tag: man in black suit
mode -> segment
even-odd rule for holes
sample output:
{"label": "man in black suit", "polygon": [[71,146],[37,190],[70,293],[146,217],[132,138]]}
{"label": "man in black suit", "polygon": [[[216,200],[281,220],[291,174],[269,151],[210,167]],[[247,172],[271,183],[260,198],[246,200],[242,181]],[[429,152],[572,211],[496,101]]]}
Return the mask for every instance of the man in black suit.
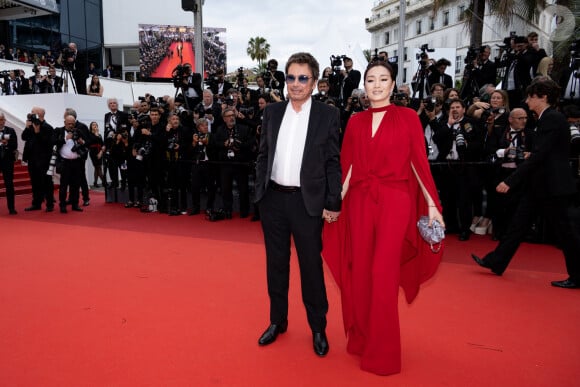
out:
{"label": "man in black suit", "polygon": [[48,75],[45,80],[43,86],[44,90],[43,93],[63,93],[63,81],[62,77],[58,76],[56,73],[56,67],[50,67],[48,71]]}
{"label": "man in black suit", "polygon": [[278,63],[276,59],[270,59],[267,63],[267,71],[263,72],[264,83],[271,91],[278,90],[278,95],[284,100],[284,90],[285,84],[284,73],[278,70]]}
{"label": "man in black suit", "polygon": [[14,171],[15,153],[18,147],[17,136],[15,130],[12,128],[5,126],[6,119],[4,113],[0,110],[0,171],[2,174],[6,190],[7,205],[10,215],[15,215],[18,213],[15,209],[15,194],[13,178],[14,176]]}
{"label": "man in black suit", "polygon": [[47,174],[53,152],[53,127],[45,121],[45,109],[40,107],[33,107],[27,118],[26,125],[21,137],[25,143],[22,160],[28,163],[28,170],[31,181],[32,189],[32,206],[25,208],[25,211],[33,211],[40,210],[42,202],[46,200],[46,212],[52,212],[54,207],[54,187],[52,176]]}
{"label": "man in black suit", "polygon": [[63,54],[65,62],[65,68],[71,71],[73,76],[77,94],[81,94],[86,95],[87,93],[86,89],[88,76],[87,71],[88,67],[86,61],[86,55],[79,52],[76,43],[70,42],[66,50],[63,50]]}
{"label": "man in black suit", "polygon": [[473,66],[474,66],[472,74],[473,79],[475,80],[478,87],[483,87],[484,85],[491,84],[495,86],[497,82],[496,74],[497,70],[495,63],[489,60],[491,52],[491,47],[487,45],[482,47],[482,49],[477,59],[474,61]]}
{"label": "man in black suit", "polygon": [[[105,161],[104,169],[105,179],[108,170],[111,181],[111,186],[116,189],[119,185],[119,166],[111,156],[112,149],[116,142],[117,134],[129,133],[130,128],[129,115],[126,113],[118,109],[118,102],[116,98],[109,98],[107,102],[110,111],[104,115],[104,121],[105,129],[104,134],[105,156],[104,163]],[[124,178],[122,182],[126,182]]]}
{"label": "man in black suit", "polygon": [[268,293],[270,298],[270,325],[258,340],[259,345],[267,345],[275,341],[278,335],[286,331],[288,323],[288,304],[290,241],[292,236],[297,250],[302,284],[302,296],[313,335],[313,345],[315,353],[320,356],[325,356],[329,348],[325,332],[328,305],[324,280],[321,255],[322,245],[321,236],[323,216],[329,223],[338,217],[341,205],[341,172],[339,160],[339,110],[319,101],[313,101],[311,96],[319,75],[319,64],[310,53],[296,53],[289,58],[286,65],[286,77],[289,102],[280,102],[269,105],[264,109],[259,152],[256,168],[255,198],[259,206],[266,248]]}
{"label": "man in black suit", "polygon": [[531,83],[532,77],[531,75],[533,62],[535,57],[528,52],[527,47],[527,39],[521,35],[514,38],[514,53],[508,57],[507,61],[498,63],[496,67],[506,67],[505,73],[502,80],[502,89],[507,91],[509,98],[510,110],[519,107],[523,107],[523,96],[527,86]]}
{"label": "man in black suit", "polygon": [[345,57],[343,61],[345,69],[341,71],[342,78],[343,80],[342,84],[341,99],[343,103],[343,106],[346,106],[347,101],[352,95],[353,90],[357,89],[359,86],[361,78],[361,72],[353,69],[353,62],[351,58]]}
{"label": "man in black suit", "polygon": [[229,81],[225,80],[224,68],[219,68],[216,72],[216,79],[211,80],[209,83],[209,87],[213,94],[218,100],[222,99],[226,92],[234,87]]}
{"label": "man in black suit", "polygon": [[451,64],[447,59],[443,58],[437,61],[434,66],[435,67],[429,75],[427,79],[429,87],[436,83],[444,84],[446,89],[453,87],[453,81],[451,76],[445,73],[446,70]]}
{"label": "man in black suit", "polygon": [[523,185],[524,191],[506,232],[495,250],[489,253],[482,259],[472,254],[472,258],[481,266],[489,269],[497,275],[502,275],[525,236],[539,209],[546,221],[560,240],[560,245],[563,251],[569,278],[561,281],[552,281],[552,286],[567,288],[580,288],[580,234],[571,224],[568,214],[568,208],[576,189],[568,161],[570,142],[570,132],[565,117],[553,107],[557,102],[560,92],[558,85],[552,80],[544,78],[533,81],[526,91],[527,97],[526,101],[528,108],[539,116],[532,154],[509,176],[497,186],[496,190],[502,194]]}

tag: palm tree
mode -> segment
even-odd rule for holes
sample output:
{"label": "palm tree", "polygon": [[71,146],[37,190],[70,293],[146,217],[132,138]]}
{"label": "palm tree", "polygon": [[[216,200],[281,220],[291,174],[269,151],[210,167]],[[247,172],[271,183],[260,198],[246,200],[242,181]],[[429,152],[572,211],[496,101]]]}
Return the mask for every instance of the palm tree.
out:
{"label": "palm tree", "polygon": [[262,37],[258,36],[254,38],[250,38],[247,49],[247,53],[251,58],[253,60],[257,60],[259,68],[263,67],[263,63],[270,53],[270,44]]}

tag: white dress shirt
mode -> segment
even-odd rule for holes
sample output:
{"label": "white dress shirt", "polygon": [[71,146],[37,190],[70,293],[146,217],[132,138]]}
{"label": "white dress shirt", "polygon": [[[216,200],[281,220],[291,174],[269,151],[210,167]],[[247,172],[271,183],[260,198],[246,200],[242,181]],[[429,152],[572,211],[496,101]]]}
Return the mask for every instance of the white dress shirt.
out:
{"label": "white dress shirt", "polygon": [[302,105],[300,112],[296,112],[292,107],[291,102],[287,105],[280,128],[277,141],[272,170],[271,179],[280,185],[300,187],[300,174],[311,108],[313,100],[309,99]]}

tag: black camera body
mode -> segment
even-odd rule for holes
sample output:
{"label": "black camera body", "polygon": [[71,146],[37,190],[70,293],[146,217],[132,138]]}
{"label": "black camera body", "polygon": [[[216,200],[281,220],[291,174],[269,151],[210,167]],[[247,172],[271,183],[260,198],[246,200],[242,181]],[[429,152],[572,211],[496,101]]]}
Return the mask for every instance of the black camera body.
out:
{"label": "black camera body", "polygon": [[433,112],[435,109],[436,104],[437,100],[435,97],[428,97],[423,100],[424,104],[425,110],[429,112]]}
{"label": "black camera body", "polygon": [[87,156],[89,151],[85,144],[79,142],[79,139],[83,139],[82,138],[77,129],[76,129],[72,131],[72,138],[74,142],[73,148],[72,146],[71,151],[77,153],[80,158],[83,158]]}
{"label": "black camera body", "polygon": [[32,124],[37,125],[41,124],[41,121],[38,115],[38,114],[29,113],[27,116],[27,120],[30,121],[31,121]]}

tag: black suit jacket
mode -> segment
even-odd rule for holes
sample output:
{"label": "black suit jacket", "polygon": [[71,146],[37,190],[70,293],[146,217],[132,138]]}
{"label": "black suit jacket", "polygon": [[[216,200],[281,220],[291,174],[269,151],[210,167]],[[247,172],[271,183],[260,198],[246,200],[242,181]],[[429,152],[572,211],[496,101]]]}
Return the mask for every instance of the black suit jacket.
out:
{"label": "black suit jacket", "polygon": [[[300,180],[302,197],[307,211],[310,216],[321,216],[324,209],[335,211],[339,211],[341,207],[341,169],[339,157],[339,137],[340,117],[338,109],[329,105],[316,101],[312,101],[303,157],[301,161]],[[264,110],[261,133],[259,152],[256,165],[255,202],[259,202],[266,193],[270,180],[279,131],[286,108],[289,102],[285,101],[268,105]]]}
{"label": "black suit jacket", "polygon": [[453,86],[453,80],[451,76],[445,73],[443,75],[443,82],[440,82],[441,74],[436,70],[435,70],[428,76],[427,81],[430,89],[433,84],[438,83],[442,83],[444,84],[446,89],[448,88],[452,88]]}
{"label": "black suit jacket", "polygon": [[505,181],[508,186],[512,187],[527,183],[526,190],[535,196],[540,198],[570,195],[576,192],[575,184],[572,175],[569,162],[570,132],[565,116],[551,107],[544,111],[539,120],[537,126],[533,149],[530,157],[519,166]]}

